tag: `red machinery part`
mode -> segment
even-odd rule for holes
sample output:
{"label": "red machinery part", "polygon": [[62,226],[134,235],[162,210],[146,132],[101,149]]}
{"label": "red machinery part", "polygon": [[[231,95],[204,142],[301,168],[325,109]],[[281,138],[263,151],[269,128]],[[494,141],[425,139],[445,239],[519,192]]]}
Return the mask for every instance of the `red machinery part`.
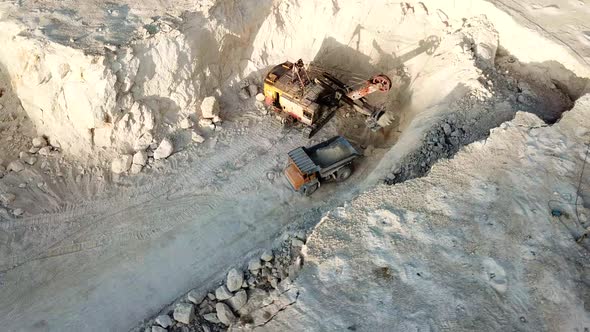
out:
{"label": "red machinery part", "polygon": [[379,90],[383,92],[387,92],[390,90],[391,86],[391,80],[385,75],[381,74],[375,76],[371,79],[372,83],[380,86]]}

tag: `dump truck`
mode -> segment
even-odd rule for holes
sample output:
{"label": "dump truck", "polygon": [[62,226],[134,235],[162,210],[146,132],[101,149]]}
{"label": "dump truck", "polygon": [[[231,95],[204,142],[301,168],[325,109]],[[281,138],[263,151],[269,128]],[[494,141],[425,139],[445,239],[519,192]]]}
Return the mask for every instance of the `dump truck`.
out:
{"label": "dump truck", "polygon": [[367,117],[366,121],[367,127],[374,131],[389,124],[388,117],[383,117],[385,111],[369,104],[365,97],[375,92],[388,92],[391,87],[391,80],[384,74],[375,75],[354,88],[347,85],[326,71],[315,67],[311,70],[307,70],[301,59],[294,63],[287,61],[272,68],[266,75],[263,87],[266,105],[272,109],[284,125],[289,125],[295,123],[300,123],[304,126],[303,133],[304,137],[309,138],[316,134],[335,114],[338,109],[348,106]]}
{"label": "dump truck", "polygon": [[306,196],[310,196],[319,188],[321,183],[327,181],[343,181],[350,177],[353,171],[352,162],[362,155],[347,139],[341,136],[335,136],[333,138],[310,147],[299,147],[293,150],[288,153],[289,161],[287,166],[283,172],[292,189]]}

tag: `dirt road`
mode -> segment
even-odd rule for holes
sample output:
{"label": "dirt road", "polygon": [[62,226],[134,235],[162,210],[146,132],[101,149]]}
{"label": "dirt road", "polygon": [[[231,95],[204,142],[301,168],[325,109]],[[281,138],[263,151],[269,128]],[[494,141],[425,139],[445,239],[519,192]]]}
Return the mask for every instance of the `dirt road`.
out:
{"label": "dirt road", "polygon": [[319,220],[320,213],[336,205],[351,192],[359,178],[358,174],[336,191],[333,185],[324,187],[311,199],[300,197],[287,188],[279,174],[287,151],[306,142],[297,131],[285,132],[265,119],[242,135],[219,141],[200,156],[198,151],[186,152],[192,159],[189,165],[171,176],[140,178],[130,187],[124,188],[109,198],[85,202],[76,206],[68,206],[62,211],[3,223],[1,231],[9,240],[0,261],[4,273],[0,290],[0,316],[4,317],[2,328],[11,331],[82,331],[127,330],[146,317],[153,315],[164,305],[193,287],[212,288],[211,281],[216,280],[233,264],[244,261],[244,254],[256,249],[267,247],[282,229],[291,221]]}

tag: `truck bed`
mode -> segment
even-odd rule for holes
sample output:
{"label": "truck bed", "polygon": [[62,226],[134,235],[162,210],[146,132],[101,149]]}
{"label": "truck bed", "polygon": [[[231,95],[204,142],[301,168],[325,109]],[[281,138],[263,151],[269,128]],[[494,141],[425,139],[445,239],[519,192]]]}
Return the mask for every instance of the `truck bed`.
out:
{"label": "truck bed", "polygon": [[323,174],[327,173],[351,161],[361,155],[343,136],[336,136],[326,141],[310,147],[301,147],[289,152],[289,156],[298,167],[302,173],[309,174],[316,172]]}

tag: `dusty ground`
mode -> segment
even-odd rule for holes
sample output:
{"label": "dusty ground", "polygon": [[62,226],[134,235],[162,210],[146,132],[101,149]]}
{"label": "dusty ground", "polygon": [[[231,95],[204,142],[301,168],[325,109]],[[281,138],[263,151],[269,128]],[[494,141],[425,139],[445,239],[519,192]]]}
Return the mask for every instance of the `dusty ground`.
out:
{"label": "dusty ground", "polygon": [[[286,228],[310,230],[328,212],[330,217],[318,226],[308,244],[310,261],[297,283],[303,300],[267,325],[266,329],[359,329],[418,328],[555,330],[560,323],[580,328],[588,323],[583,297],[566,293],[581,287],[586,256],[561,229],[535,223],[537,237],[527,238],[526,221],[547,218],[547,209],[524,213],[528,205],[541,204],[524,194],[533,191],[543,203],[560,177],[566,182],[569,197],[585,133],[569,122],[570,134],[554,129],[538,136],[515,125],[490,139],[497,151],[478,141],[518,111],[532,112],[551,124],[588,90],[588,6],[580,0],[559,4],[495,2],[501,10],[482,0],[459,6],[453,1],[402,3],[367,1],[356,3],[312,1],[220,1],[155,2],[21,2],[0,4],[0,40],[8,46],[0,50],[2,80],[0,158],[4,166],[29,149],[32,136],[44,135],[62,146],[20,173],[10,172],[0,179],[0,193],[15,193],[15,200],[0,209],[0,315],[3,328],[10,331],[130,330],[191,289],[212,290],[230,267],[243,265],[252,252],[272,247]],[[395,89],[388,95],[370,99],[396,117],[393,126],[375,135],[363,128],[363,119],[344,110],[314,141],[303,140],[298,130],[283,130],[254,107],[253,99],[241,101],[236,94],[245,83],[259,83],[268,66],[300,57],[352,83],[381,71],[393,77]],[[343,133],[367,150],[353,177],[344,184],[323,186],[310,200],[293,194],[280,175],[289,149]],[[137,176],[111,174],[110,161],[121,154],[136,153],[136,145],[148,132],[156,142],[169,137],[177,148],[170,158],[150,164]],[[180,122],[188,118],[198,122],[200,101],[211,94],[221,101],[222,130],[183,129]],[[508,249],[520,240],[547,254],[548,273],[530,279],[518,268],[525,265],[538,274],[538,261],[514,255]],[[345,256],[332,252],[322,234],[340,227],[337,218],[366,231],[357,237],[341,233],[351,241],[333,243]],[[439,158],[452,158],[463,145],[476,142],[456,157],[458,161],[444,161],[426,178],[396,186],[372,189],[376,184],[400,182],[427,174]],[[424,227],[407,224],[378,233],[379,221],[406,223],[395,213],[412,212]],[[523,189],[511,189],[517,175],[541,173],[534,162],[551,175],[539,182],[523,181]],[[412,305],[403,309],[377,289],[405,284],[394,294]],[[365,316],[340,317],[332,310],[331,300],[352,304],[349,309]],[[447,303],[449,298],[457,300],[449,308],[424,319],[431,303]],[[557,160],[543,157],[550,148],[565,161],[571,149],[577,156],[561,169]],[[514,204],[522,205],[514,230],[506,221]],[[556,295],[546,305],[533,289],[538,286]],[[207,139],[201,145],[190,144],[191,131],[197,131]],[[458,324],[456,317],[472,317],[483,309],[490,314]],[[473,286],[462,288],[452,276],[458,274]],[[485,268],[498,277],[501,285],[485,279]],[[423,267],[428,288],[413,275]],[[382,248],[376,245],[397,246],[375,261]],[[550,280],[565,280],[566,286],[555,291]],[[584,111],[577,111],[578,126],[585,129]],[[530,151],[519,144],[522,134],[529,139]],[[524,312],[505,321],[506,310]],[[499,214],[476,213],[476,208],[497,210]],[[434,259],[441,251],[448,255],[442,263]],[[359,244],[360,262],[351,258]],[[559,302],[564,313],[552,316]],[[24,209],[23,217],[14,218],[16,209]],[[420,292],[433,290],[430,300]],[[389,325],[371,325],[380,319]],[[463,298],[472,291],[479,296]]]}

